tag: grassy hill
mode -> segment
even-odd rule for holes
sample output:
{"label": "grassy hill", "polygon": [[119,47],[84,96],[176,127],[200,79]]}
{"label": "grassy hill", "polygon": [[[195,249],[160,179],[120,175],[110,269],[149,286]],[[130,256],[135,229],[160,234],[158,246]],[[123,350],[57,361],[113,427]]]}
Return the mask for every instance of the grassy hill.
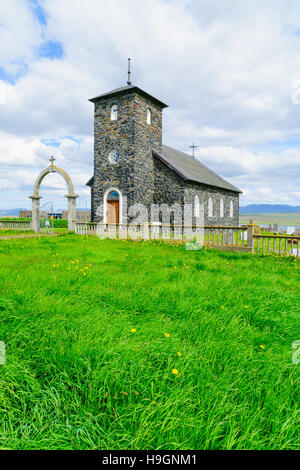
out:
{"label": "grassy hill", "polygon": [[255,223],[265,225],[277,223],[280,225],[300,226],[300,213],[249,213],[247,214],[240,214],[240,223],[244,224],[248,223],[251,218]]}
{"label": "grassy hill", "polygon": [[152,242],[136,242],[92,239],[67,235],[55,238],[0,241],[0,340],[5,341],[7,348],[6,365],[0,365],[0,448],[23,449],[294,449],[300,446],[297,425],[297,392],[299,388],[299,365],[292,364],[292,342],[300,338],[299,323],[299,261],[288,258],[264,257],[248,254],[211,251],[185,251],[184,247]]}

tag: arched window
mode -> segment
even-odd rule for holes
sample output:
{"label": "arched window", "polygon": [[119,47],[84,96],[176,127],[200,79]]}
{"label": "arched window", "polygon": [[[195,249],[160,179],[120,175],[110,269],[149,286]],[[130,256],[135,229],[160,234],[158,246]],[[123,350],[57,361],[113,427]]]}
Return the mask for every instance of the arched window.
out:
{"label": "arched window", "polygon": [[116,191],[112,191],[108,194],[107,199],[108,200],[119,200],[119,193]]}
{"label": "arched window", "polygon": [[224,202],[222,198],[220,201],[220,218],[223,218],[224,216]]}
{"label": "arched window", "polygon": [[230,216],[232,219],[233,215],[233,202],[231,199],[230,204]]}
{"label": "arched window", "polygon": [[118,119],[118,109],[117,105],[113,105],[111,108],[111,121],[114,121]]}
{"label": "arched window", "polygon": [[194,199],[194,217],[200,217],[200,204],[199,197],[197,194]]}
{"label": "arched window", "polygon": [[148,107],[147,112],[147,124],[151,125],[151,116],[152,118],[151,114],[151,111]]}
{"label": "arched window", "polygon": [[209,197],[208,202],[208,217],[213,217],[213,202],[211,197]]}

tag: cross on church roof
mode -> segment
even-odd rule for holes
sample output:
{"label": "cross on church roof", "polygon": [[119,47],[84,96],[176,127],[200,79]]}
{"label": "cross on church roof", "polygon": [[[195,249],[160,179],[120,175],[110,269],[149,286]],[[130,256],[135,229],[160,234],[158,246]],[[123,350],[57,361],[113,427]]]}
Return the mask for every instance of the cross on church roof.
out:
{"label": "cross on church roof", "polygon": [[52,155],[51,158],[48,160],[52,163],[50,164],[53,165],[53,163],[55,160],[55,159]]}
{"label": "cross on church roof", "polygon": [[199,148],[198,147],[197,144],[196,146],[193,140],[193,144],[189,147],[192,148],[192,155],[194,158],[195,149]]}

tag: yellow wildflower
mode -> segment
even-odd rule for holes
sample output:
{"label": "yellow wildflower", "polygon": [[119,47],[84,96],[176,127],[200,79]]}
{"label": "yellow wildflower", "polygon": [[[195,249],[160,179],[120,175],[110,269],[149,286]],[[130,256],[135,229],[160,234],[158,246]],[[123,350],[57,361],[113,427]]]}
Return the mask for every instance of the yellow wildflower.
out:
{"label": "yellow wildflower", "polygon": [[137,330],[133,328],[132,330],[131,328],[131,333],[135,333],[136,331]]}
{"label": "yellow wildflower", "polygon": [[180,358],[181,356],[183,355],[179,352],[177,353]]}
{"label": "yellow wildflower", "polygon": [[260,346],[261,349],[265,349],[265,346],[264,345],[260,345]]}
{"label": "yellow wildflower", "polygon": [[172,369],[172,373],[177,376],[178,374],[179,373],[177,369]]}
{"label": "yellow wildflower", "polygon": [[166,338],[170,337],[170,334],[169,333],[165,333],[165,337],[168,337]]}

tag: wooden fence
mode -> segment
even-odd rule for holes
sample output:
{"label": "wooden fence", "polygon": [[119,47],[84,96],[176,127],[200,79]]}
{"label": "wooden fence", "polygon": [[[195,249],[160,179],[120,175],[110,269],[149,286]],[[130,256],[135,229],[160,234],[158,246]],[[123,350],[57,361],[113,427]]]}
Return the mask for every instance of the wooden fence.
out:
{"label": "wooden fence", "polygon": [[197,227],[197,232],[195,226],[183,226],[148,224],[114,224],[92,223],[75,223],[75,233],[79,235],[93,235],[101,238],[143,240],[163,240],[189,242],[196,241],[201,242],[206,246],[235,251],[246,251],[259,254],[272,253],[300,256],[300,250],[299,245],[300,237],[288,235],[254,235],[254,224],[239,226],[207,226]]}
{"label": "wooden fence", "polygon": [[18,230],[22,231],[31,230],[30,225],[30,221],[20,221],[10,220],[6,220],[4,221],[0,221],[0,230]]}
{"label": "wooden fence", "polygon": [[[153,224],[113,224],[91,223],[75,223],[75,233],[79,235],[93,235],[101,238],[143,240],[163,240],[188,242],[197,241],[207,246],[238,251],[248,251],[259,254],[268,254],[273,253],[291,255],[300,257],[300,236],[263,234],[261,235],[254,234],[254,225],[252,224],[241,226],[204,226],[200,227],[190,226],[163,225]],[[5,220],[0,222],[0,230],[18,230],[22,231],[31,230],[30,221]]]}
{"label": "wooden fence", "polygon": [[300,256],[300,248],[299,246],[300,236],[282,235],[253,235],[253,245],[252,252],[263,254],[267,254],[274,253],[281,254],[294,255],[298,257]]}
{"label": "wooden fence", "polygon": [[233,247],[246,250],[250,250],[247,244],[247,226],[206,226],[202,227],[188,226],[165,225],[151,224],[114,224],[92,223],[75,223],[75,233],[79,235],[94,235],[100,238],[144,240],[164,240],[189,242],[194,241],[202,242],[207,245],[218,247]]}

